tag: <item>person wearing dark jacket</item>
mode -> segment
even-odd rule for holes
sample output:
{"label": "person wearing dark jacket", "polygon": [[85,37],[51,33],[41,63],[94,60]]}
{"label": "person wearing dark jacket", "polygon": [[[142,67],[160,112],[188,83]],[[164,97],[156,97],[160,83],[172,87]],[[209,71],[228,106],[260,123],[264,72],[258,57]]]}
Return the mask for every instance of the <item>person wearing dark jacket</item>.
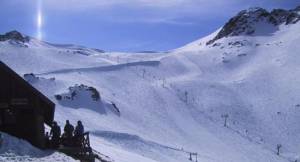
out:
{"label": "person wearing dark jacket", "polygon": [[70,124],[69,120],[66,120],[66,124],[64,128],[63,141],[64,145],[71,145],[72,141],[73,134],[74,128],[74,126]]}
{"label": "person wearing dark jacket", "polygon": [[84,128],[81,121],[79,121],[78,120],[77,125],[74,132],[75,145],[80,146],[82,146],[82,141],[84,138],[83,136],[84,132]]}
{"label": "person wearing dark jacket", "polygon": [[54,121],[51,128],[50,135],[51,136],[52,136],[51,140],[52,146],[56,148],[59,147],[60,141],[61,130],[57,123],[57,122]]}
{"label": "person wearing dark jacket", "polygon": [[70,124],[69,120],[66,120],[66,124],[64,128],[64,135],[67,137],[72,137],[74,129],[74,126],[71,124]]}
{"label": "person wearing dark jacket", "polygon": [[78,120],[77,125],[74,132],[74,136],[82,136],[84,133],[84,128],[81,121],[79,121]]}
{"label": "person wearing dark jacket", "polygon": [[46,148],[50,148],[51,147],[50,140],[49,132],[46,132],[45,137],[44,135],[45,139],[45,144]]}

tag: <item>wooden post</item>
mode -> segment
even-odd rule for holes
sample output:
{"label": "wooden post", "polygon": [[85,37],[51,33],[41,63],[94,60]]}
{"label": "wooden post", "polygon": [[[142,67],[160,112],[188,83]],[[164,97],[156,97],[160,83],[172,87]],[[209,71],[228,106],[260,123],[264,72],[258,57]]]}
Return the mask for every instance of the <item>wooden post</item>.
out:
{"label": "wooden post", "polygon": [[142,77],[144,78],[145,76],[146,70],[144,68],[143,71]]}
{"label": "wooden post", "polygon": [[283,146],[281,144],[277,144],[277,155],[281,154],[280,153],[280,148]]}
{"label": "wooden post", "polygon": [[224,127],[227,127],[227,120],[229,116],[228,114],[224,114],[220,116],[223,118],[224,118]]}
{"label": "wooden post", "polygon": [[186,90],[184,94],[185,96],[185,103],[188,103],[188,92]]}

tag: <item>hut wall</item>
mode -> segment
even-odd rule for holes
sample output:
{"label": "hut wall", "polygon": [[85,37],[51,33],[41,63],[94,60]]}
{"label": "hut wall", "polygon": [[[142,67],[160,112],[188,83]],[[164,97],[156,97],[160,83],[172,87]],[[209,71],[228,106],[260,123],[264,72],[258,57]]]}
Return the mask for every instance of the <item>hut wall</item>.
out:
{"label": "hut wall", "polygon": [[44,145],[44,119],[43,106],[42,102],[39,97],[34,94],[29,87],[25,86],[19,82],[10,74],[0,69],[0,123],[0,130],[8,133],[17,137],[25,139],[34,145],[43,149]]}

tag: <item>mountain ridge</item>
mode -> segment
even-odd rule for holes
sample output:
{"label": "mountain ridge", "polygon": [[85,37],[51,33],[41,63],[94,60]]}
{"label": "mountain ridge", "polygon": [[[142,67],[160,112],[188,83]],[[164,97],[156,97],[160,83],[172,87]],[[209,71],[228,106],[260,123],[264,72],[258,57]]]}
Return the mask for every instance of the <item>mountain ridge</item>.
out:
{"label": "mountain ridge", "polygon": [[276,28],[275,30],[279,30],[276,27],[279,25],[283,24],[287,25],[296,23],[300,20],[300,16],[299,11],[300,6],[299,6],[294,9],[290,10],[279,9],[275,9],[270,12],[262,8],[258,7],[251,8],[247,10],[243,10],[239,12],[236,16],[232,17],[223,27],[220,31],[213,39],[208,41],[206,44],[209,45],[213,43],[217,40],[225,37],[243,35],[241,34],[248,35],[252,35],[256,33],[259,29],[256,25],[261,22],[270,25]]}
{"label": "mountain ridge", "polygon": [[0,35],[0,41],[5,41],[10,40],[19,41],[23,43],[28,42],[29,42],[30,38],[29,36],[26,36],[22,34],[16,30],[12,30],[12,31],[6,33],[2,35]]}

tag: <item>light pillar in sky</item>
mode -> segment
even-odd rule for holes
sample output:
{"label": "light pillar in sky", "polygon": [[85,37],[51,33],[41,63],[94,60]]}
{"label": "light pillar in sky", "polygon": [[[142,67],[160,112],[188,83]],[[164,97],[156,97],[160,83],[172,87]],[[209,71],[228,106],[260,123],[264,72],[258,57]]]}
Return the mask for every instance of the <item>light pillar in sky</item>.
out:
{"label": "light pillar in sky", "polygon": [[36,24],[37,22],[36,26],[37,24],[37,38],[40,40],[42,40],[42,32],[43,20],[42,9],[41,0],[36,0],[38,1],[37,4],[38,4],[37,9],[37,17],[36,22],[37,20]]}

